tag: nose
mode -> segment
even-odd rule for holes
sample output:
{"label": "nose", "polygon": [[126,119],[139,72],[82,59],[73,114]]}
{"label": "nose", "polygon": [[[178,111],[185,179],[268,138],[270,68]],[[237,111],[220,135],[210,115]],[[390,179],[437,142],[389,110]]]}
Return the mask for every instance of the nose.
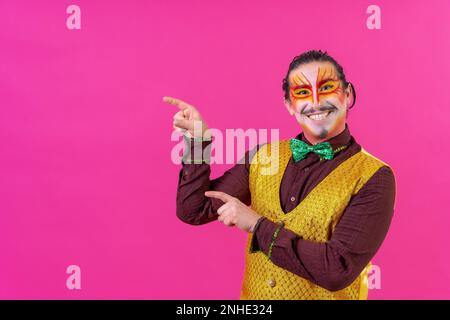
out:
{"label": "nose", "polygon": [[318,93],[315,91],[313,91],[313,107],[314,109],[318,109],[320,107],[318,99]]}

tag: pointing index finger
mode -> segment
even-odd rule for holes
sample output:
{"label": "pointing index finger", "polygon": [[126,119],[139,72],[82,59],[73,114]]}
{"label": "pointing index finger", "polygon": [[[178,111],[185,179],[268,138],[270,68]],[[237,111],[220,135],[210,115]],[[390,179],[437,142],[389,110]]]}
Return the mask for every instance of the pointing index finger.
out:
{"label": "pointing index finger", "polygon": [[167,96],[164,96],[163,99],[164,102],[174,105],[178,107],[182,110],[186,109],[187,108],[191,106],[187,103],[179,99]]}
{"label": "pointing index finger", "polygon": [[218,199],[226,203],[234,198],[234,197],[224,192],[218,191],[206,191],[205,194],[205,196]]}

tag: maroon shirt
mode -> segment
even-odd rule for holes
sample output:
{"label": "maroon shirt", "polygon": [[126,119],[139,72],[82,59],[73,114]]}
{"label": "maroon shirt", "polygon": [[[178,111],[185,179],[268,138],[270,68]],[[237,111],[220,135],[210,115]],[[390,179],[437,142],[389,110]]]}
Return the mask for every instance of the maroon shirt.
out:
{"label": "maroon shirt", "polygon": [[[273,245],[271,259],[274,264],[332,291],[343,289],[354,281],[378,250],[386,235],[392,218],[395,199],[395,179],[392,170],[384,165],[377,171],[351,200],[335,229],[329,241],[323,243],[305,240],[299,235],[285,228],[281,229]],[[247,152],[242,160],[216,179],[210,180],[210,167],[208,163],[184,163],[193,160],[194,148],[206,150],[205,154],[209,155],[210,141],[198,142],[186,138],[189,152],[183,157],[183,165],[179,176],[176,214],[184,222],[195,225],[201,225],[218,219],[217,210],[224,203],[220,200],[204,196],[204,192],[208,190],[222,191],[235,197],[247,205],[251,205],[251,195],[249,189],[249,172],[250,160],[260,145]],[[342,162],[361,150],[361,146],[357,143],[346,125],[345,131],[328,140],[334,150],[343,146],[347,147],[336,153],[332,160],[321,160],[317,154],[309,153],[305,159],[295,162],[291,156],[283,176],[280,188],[280,197],[282,208],[285,213],[294,209],[308,194],[311,190]],[[267,255],[272,236],[278,226],[264,217],[259,219],[253,233],[250,252],[261,251]],[[301,132],[295,137],[311,145]]]}

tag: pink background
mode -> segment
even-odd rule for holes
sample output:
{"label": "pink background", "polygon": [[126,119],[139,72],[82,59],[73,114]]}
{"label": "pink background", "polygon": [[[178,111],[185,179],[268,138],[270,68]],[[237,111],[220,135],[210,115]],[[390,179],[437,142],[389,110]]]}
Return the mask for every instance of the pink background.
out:
{"label": "pink background", "polygon": [[[197,106],[210,126],[223,130],[227,128],[280,128],[281,138],[293,137],[301,130],[282,104],[281,81],[293,57],[308,49],[325,49],[343,65],[348,79],[355,84],[359,96],[349,118],[350,131],[365,149],[390,164],[395,171],[398,189],[394,217],[388,237],[373,261],[382,270],[382,289],[369,291],[372,299],[411,298],[450,298],[448,181],[450,177],[448,136],[450,124],[449,67],[450,1],[233,1],[9,1],[0,2],[0,298],[117,299],[238,299],[243,269],[246,233],[215,223],[199,227],[185,225],[175,217],[175,196],[180,166],[171,163],[172,116],[177,109],[160,101],[165,94],[179,97]],[[66,29],[66,7],[74,3],[82,8],[82,30]],[[371,4],[380,5],[382,12],[382,30],[366,29],[366,8]],[[82,271],[82,290],[66,289],[66,266],[78,264]],[[212,177],[219,175],[231,165],[215,165]]]}

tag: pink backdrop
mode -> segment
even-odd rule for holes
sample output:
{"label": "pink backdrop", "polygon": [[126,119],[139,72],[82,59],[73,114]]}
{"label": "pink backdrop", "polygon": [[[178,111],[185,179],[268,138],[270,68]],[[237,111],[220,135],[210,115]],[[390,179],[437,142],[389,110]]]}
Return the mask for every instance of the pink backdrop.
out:
{"label": "pink backdrop", "polygon": [[[350,131],[364,148],[390,164],[395,170],[398,187],[394,218],[388,237],[373,261],[382,271],[382,289],[369,291],[372,299],[411,298],[450,298],[448,184],[450,169],[446,159],[450,154],[447,138],[450,128],[449,64],[450,1],[245,1],[11,1],[0,2],[0,298],[77,299],[81,298],[194,299],[238,299],[244,262],[245,233],[216,223],[195,227],[184,224],[175,217],[175,199],[179,167],[171,162],[170,153],[176,142],[171,142],[172,118],[177,108],[162,103],[161,96],[170,95],[184,99],[197,106],[210,126],[223,130],[227,128],[280,128],[281,138],[293,137],[301,130],[282,104],[281,81],[292,58],[307,49],[325,49],[344,66],[348,79],[356,85],[358,101],[349,118]],[[72,264],[81,266],[82,290],[67,290],[66,285],[66,267]],[[381,6],[382,30],[369,30],[366,26],[366,9],[371,3]],[[66,7],[74,3],[81,7],[81,30],[68,30],[66,26]],[[222,173],[229,165],[213,167],[213,178]]]}

